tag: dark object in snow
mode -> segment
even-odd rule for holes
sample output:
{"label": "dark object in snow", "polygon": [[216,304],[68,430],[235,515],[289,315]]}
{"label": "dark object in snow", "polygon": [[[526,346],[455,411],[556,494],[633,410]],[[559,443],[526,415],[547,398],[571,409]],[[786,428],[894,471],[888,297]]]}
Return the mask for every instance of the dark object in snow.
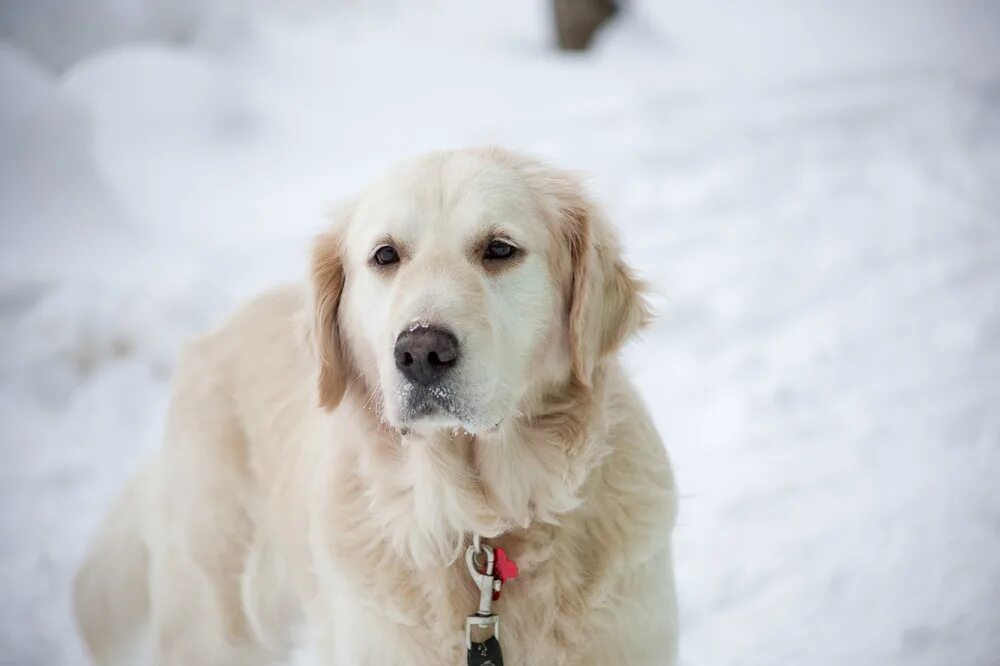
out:
{"label": "dark object in snow", "polygon": [[618,8],[614,0],[553,0],[554,15],[556,26],[558,45],[561,50],[576,51],[586,50],[592,41],[594,35],[600,27],[608,21],[617,12]]}

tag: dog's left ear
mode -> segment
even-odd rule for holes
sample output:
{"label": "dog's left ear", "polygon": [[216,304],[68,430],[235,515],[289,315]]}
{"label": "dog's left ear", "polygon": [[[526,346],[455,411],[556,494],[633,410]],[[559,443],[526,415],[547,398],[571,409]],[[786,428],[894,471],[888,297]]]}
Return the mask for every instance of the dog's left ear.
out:
{"label": "dog's left ear", "polygon": [[619,244],[613,229],[600,210],[583,193],[575,180],[573,185],[562,194],[561,215],[572,262],[569,314],[569,329],[573,377],[584,386],[590,387],[594,370],[604,358],[618,350],[629,337],[651,321],[651,313],[643,295],[646,286],[634,277],[633,272],[623,261]]}
{"label": "dog's left ear", "polygon": [[338,318],[338,313],[345,279],[340,238],[336,231],[317,237],[313,251],[311,269],[311,285],[313,312],[311,332],[318,365],[318,396],[320,406],[328,410],[336,408],[343,396],[347,381],[345,363],[342,352]]}

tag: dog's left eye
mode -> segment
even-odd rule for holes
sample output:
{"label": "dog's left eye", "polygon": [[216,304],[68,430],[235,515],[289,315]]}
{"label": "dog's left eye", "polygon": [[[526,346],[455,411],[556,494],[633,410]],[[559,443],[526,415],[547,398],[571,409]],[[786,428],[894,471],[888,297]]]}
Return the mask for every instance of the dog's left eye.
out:
{"label": "dog's left eye", "polygon": [[389,245],[385,245],[378,248],[373,257],[375,263],[381,266],[385,266],[397,263],[400,259],[397,250]]}
{"label": "dog's left eye", "polygon": [[491,260],[502,260],[511,258],[516,253],[517,249],[508,243],[498,240],[492,240],[486,247],[484,253],[484,259]]}

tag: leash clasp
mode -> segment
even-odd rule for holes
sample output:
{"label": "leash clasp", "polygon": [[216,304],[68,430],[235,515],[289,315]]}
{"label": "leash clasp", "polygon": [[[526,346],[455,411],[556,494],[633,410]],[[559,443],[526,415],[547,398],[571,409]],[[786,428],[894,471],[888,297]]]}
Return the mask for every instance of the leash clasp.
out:
{"label": "leash clasp", "polygon": [[[494,549],[486,544],[479,544],[479,552],[473,544],[468,547],[466,553],[466,561],[468,569],[474,583],[480,589],[480,600],[477,614],[482,615],[490,615],[494,593],[497,587],[494,569],[496,558]],[[479,556],[483,557],[481,564],[476,562]]]}
{"label": "leash clasp", "polygon": [[[498,582],[494,576],[495,556],[494,549],[487,544],[482,544],[478,538],[466,549],[466,561],[468,570],[473,581],[480,591],[479,607],[476,613],[467,617],[466,628],[466,649],[471,649],[473,628],[492,628],[494,636],[499,640],[500,636],[500,618],[492,612],[492,606],[494,595],[498,588]],[[482,558],[478,563],[476,558]]]}

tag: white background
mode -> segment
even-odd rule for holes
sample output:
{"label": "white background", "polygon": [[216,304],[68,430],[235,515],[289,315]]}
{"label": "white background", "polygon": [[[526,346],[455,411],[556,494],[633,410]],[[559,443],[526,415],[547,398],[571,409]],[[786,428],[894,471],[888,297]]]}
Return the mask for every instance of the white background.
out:
{"label": "white background", "polygon": [[323,227],[325,210],[398,158],[432,148],[501,143],[583,171],[623,231],[629,258],[656,289],[657,323],[627,350],[627,360],[671,451],[682,496],[675,542],[682,617],[682,663],[694,666],[988,666],[1000,658],[1000,5],[994,2],[637,1],[586,56],[553,52],[545,2],[380,1],[8,0],[0,6],[0,539],[0,664],[51,666],[83,663],[68,611],[68,581],[103,510],[129,472],[158,443],[171,367],[180,345],[264,285],[302,277],[308,239]]}

